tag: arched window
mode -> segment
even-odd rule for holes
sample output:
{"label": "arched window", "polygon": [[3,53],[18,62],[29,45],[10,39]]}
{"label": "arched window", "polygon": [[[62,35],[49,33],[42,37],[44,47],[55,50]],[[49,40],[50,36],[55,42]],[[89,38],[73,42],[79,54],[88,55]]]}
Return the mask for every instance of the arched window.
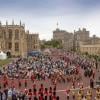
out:
{"label": "arched window", "polygon": [[19,30],[17,28],[15,31],[15,39],[19,39]]}
{"label": "arched window", "polygon": [[12,39],[12,30],[10,28],[8,31],[8,38],[11,39]]}
{"label": "arched window", "polygon": [[15,45],[15,51],[19,51],[19,43],[16,42]]}
{"label": "arched window", "polygon": [[10,51],[12,47],[12,43],[10,41],[8,44],[8,48]]}

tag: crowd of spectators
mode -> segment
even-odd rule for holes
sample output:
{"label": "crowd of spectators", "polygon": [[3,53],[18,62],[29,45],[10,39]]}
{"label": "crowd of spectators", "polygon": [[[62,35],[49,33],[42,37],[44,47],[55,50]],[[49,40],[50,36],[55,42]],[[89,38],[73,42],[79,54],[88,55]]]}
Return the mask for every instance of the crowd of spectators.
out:
{"label": "crowd of spectators", "polygon": [[[83,56],[71,52],[71,53],[57,50],[55,51],[51,51],[51,54],[46,55],[42,55],[29,58],[17,58],[14,60],[9,64],[7,66],[0,70],[0,76],[3,80],[3,86],[1,82],[0,84],[0,100],[9,100],[48,100],[59,100],[60,96],[56,96],[56,87],[57,83],[61,83],[71,82],[74,88],[75,88],[75,82],[79,83],[82,79],[82,75],[80,71],[80,69],[82,69],[84,73],[84,77],[89,78],[90,80],[90,87],[93,88],[94,88],[95,71],[93,70],[98,68],[97,62],[95,60],[91,60]],[[40,80],[38,81],[44,80],[44,81],[48,79],[52,82],[49,83],[54,85],[53,89],[52,87],[48,88],[44,87],[42,83],[38,91],[36,87],[37,86],[35,86],[31,89],[27,89],[27,85],[28,83],[29,82],[25,81],[25,87],[24,92],[16,89],[17,88],[13,85],[11,85],[13,86],[8,88],[9,82],[8,84],[8,79],[10,79],[13,81],[14,79],[18,79],[19,80],[18,84],[20,89],[21,85],[20,79],[24,79],[26,80],[29,79],[35,84],[35,80]],[[100,94],[96,97],[99,97],[100,99]],[[2,88],[4,88],[4,91],[2,91]],[[84,97],[84,100],[86,100],[85,99],[84,95],[82,98]],[[100,90],[98,90],[99,92],[100,93]],[[69,98],[70,97],[66,98],[69,99]],[[83,100],[81,99],[79,99],[79,100]],[[73,98],[74,100],[74,95]],[[38,93],[38,97],[37,95]],[[88,100],[90,100],[89,98]],[[97,100],[99,100],[98,98]],[[1,98],[2,96],[2,99]]]}

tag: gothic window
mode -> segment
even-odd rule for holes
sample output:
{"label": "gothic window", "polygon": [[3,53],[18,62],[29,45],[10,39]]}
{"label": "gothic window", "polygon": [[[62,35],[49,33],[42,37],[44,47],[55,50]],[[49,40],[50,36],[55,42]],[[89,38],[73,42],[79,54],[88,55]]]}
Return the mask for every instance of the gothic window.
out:
{"label": "gothic window", "polygon": [[15,51],[19,51],[19,43],[15,43]]}
{"label": "gothic window", "polygon": [[12,47],[12,43],[9,42],[8,44],[8,48],[10,51]]}
{"label": "gothic window", "polygon": [[3,30],[3,37],[6,38],[6,32],[7,31]]}
{"label": "gothic window", "polygon": [[0,33],[0,38],[2,38],[2,33]]}
{"label": "gothic window", "polygon": [[11,39],[12,39],[12,30],[10,28],[8,31],[8,38]]}
{"label": "gothic window", "polygon": [[15,38],[16,40],[19,39],[19,30],[17,28],[15,31]]}
{"label": "gothic window", "polygon": [[34,49],[36,49],[36,46],[34,46]]}

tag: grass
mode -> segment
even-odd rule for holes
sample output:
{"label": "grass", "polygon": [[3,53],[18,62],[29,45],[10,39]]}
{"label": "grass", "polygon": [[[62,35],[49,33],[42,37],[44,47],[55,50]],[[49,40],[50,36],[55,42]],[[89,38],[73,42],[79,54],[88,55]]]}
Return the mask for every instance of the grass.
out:
{"label": "grass", "polygon": [[4,65],[6,65],[10,63],[11,61],[11,59],[9,58],[5,60],[0,60],[0,67]]}

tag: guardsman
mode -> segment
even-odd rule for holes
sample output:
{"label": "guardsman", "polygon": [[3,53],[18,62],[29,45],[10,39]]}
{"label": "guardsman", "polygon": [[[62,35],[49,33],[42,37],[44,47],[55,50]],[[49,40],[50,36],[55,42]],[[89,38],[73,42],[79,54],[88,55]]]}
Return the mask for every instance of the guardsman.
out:
{"label": "guardsman", "polygon": [[77,100],[82,100],[82,95],[81,90],[80,88],[77,94]]}
{"label": "guardsman", "polygon": [[56,92],[54,91],[52,96],[52,100],[56,100]]}
{"label": "guardsman", "polygon": [[30,88],[28,94],[29,100],[32,100],[32,90]]}
{"label": "guardsman", "polygon": [[80,90],[83,98],[84,94],[84,90],[83,83],[80,84]]}
{"label": "guardsman", "polygon": [[34,88],[33,93],[34,97],[37,97],[37,90],[38,89]]}
{"label": "guardsman", "polygon": [[67,100],[70,100],[69,97],[70,90],[68,90],[70,89],[66,90]]}
{"label": "guardsman", "polygon": [[100,100],[100,98],[96,96],[95,99],[96,100]]}
{"label": "guardsman", "polygon": [[18,82],[18,83],[20,89],[22,85],[20,79]]}
{"label": "guardsman", "polygon": [[24,84],[26,89],[27,87],[27,80],[25,78],[25,83]]}
{"label": "guardsman", "polygon": [[96,90],[96,97],[100,98],[100,89],[99,86]]}
{"label": "guardsman", "polygon": [[39,100],[40,100],[42,92],[41,93],[41,88],[39,88],[38,94]]}
{"label": "guardsman", "polygon": [[24,91],[25,96],[26,95],[28,94],[28,90],[26,88]]}
{"label": "guardsman", "polygon": [[87,92],[86,96],[87,100],[92,100],[92,90],[90,88]]}
{"label": "guardsman", "polygon": [[42,94],[44,91],[44,87],[42,83],[40,87]]}
{"label": "guardsman", "polygon": [[72,96],[73,100],[75,100],[75,88],[76,87],[72,86]]}
{"label": "guardsman", "polygon": [[52,100],[52,87],[50,87],[49,90],[49,100]]}
{"label": "guardsman", "polygon": [[45,95],[44,100],[47,100],[48,94],[48,89],[46,87],[44,91],[44,97]]}
{"label": "guardsman", "polygon": [[33,86],[33,90],[36,89],[36,84],[34,82]]}

